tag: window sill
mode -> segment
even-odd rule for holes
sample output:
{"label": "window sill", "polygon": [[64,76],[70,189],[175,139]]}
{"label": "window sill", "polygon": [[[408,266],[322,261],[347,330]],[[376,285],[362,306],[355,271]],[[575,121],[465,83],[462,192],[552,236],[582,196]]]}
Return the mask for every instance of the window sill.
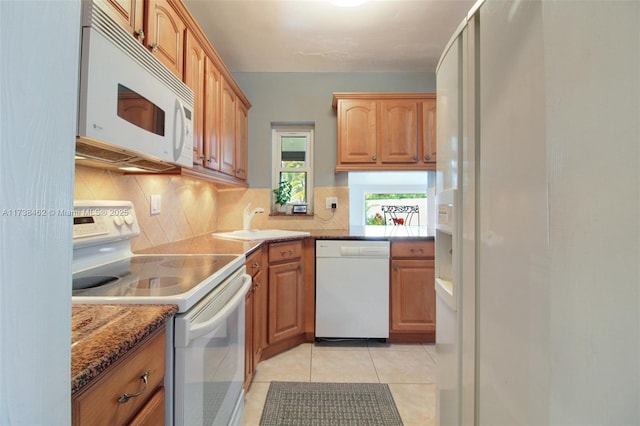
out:
{"label": "window sill", "polygon": [[268,215],[271,217],[285,217],[298,218],[313,217],[314,213],[313,212],[301,213],[292,213],[276,212],[272,212]]}

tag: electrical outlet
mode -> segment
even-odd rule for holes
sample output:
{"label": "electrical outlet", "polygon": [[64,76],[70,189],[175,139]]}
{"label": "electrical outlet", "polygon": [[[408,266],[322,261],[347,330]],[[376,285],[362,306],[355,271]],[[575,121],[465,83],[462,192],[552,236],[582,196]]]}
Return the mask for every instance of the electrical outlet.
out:
{"label": "electrical outlet", "polygon": [[337,208],[337,205],[338,201],[337,197],[326,197],[325,201],[326,203],[326,209],[333,209]]}
{"label": "electrical outlet", "polygon": [[155,215],[160,214],[161,210],[161,196],[159,195],[151,195],[150,198],[150,213],[151,215]]}

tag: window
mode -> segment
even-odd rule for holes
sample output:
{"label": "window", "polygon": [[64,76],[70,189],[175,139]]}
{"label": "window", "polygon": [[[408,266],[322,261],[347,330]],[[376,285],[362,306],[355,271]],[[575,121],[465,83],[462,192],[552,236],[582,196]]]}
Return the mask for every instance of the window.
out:
{"label": "window", "polygon": [[289,204],[306,204],[309,213],[313,211],[313,178],[312,169],[313,135],[314,129],[313,125],[272,125],[273,167],[272,188],[277,188],[282,180],[292,184],[292,196]]}
{"label": "window", "polygon": [[360,226],[365,225],[383,225],[434,226],[435,195],[435,174],[431,172],[349,172],[350,225]]}

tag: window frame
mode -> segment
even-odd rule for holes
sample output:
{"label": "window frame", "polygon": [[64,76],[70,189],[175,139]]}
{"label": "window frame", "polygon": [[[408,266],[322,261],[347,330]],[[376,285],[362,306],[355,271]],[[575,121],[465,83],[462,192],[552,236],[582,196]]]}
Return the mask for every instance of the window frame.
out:
{"label": "window frame", "polygon": [[[307,172],[307,177],[305,190],[307,201],[307,214],[313,213],[314,184],[313,167],[313,153],[314,125],[278,125],[272,124],[272,176],[271,189],[273,190],[279,186],[281,172]],[[282,155],[280,142],[282,136],[304,136],[306,139],[305,167],[291,168],[282,167],[281,162]],[[275,206],[273,195],[271,195],[271,202],[272,210]]]}

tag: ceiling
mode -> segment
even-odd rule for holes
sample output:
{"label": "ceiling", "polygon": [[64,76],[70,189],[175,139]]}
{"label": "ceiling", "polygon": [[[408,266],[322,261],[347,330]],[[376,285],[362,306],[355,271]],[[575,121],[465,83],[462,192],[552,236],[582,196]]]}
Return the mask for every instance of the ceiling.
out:
{"label": "ceiling", "polygon": [[187,6],[231,72],[433,72],[446,43],[476,0],[371,0],[357,7],[338,7],[324,0],[184,0]]}

